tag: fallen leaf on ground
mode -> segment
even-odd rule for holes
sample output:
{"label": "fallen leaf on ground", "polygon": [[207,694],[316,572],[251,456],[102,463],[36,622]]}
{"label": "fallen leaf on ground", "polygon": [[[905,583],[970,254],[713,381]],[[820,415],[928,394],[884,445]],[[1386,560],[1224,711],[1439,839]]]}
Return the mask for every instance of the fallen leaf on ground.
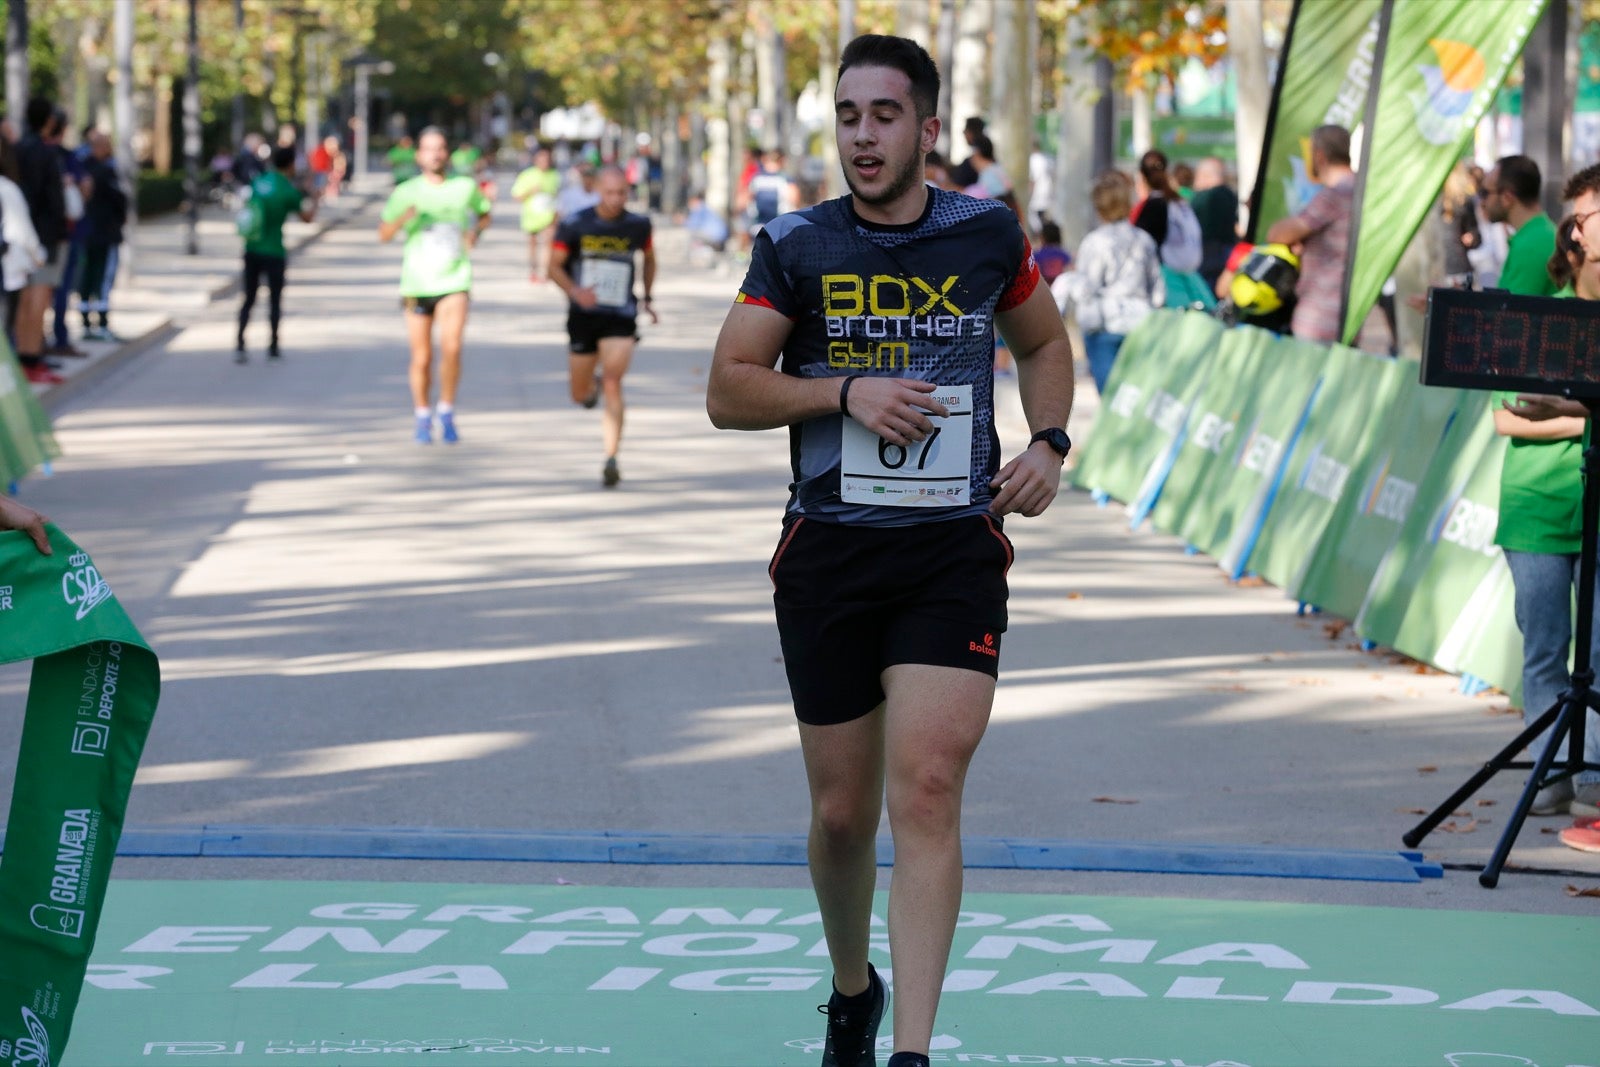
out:
{"label": "fallen leaf on ground", "polygon": [[1331,681],[1325,678],[1311,677],[1299,678],[1291,679],[1291,684],[1310,687],[1319,687],[1331,685]]}
{"label": "fallen leaf on ground", "polygon": [[1494,705],[1485,709],[1484,714],[1490,716],[1501,716],[1520,715],[1520,709],[1507,705]]}
{"label": "fallen leaf on ground", "polygon": [[1399,808],[1395,809],[1397,813],[1416,815],[1424,815],[1428,814],[1428,809],[1418,807],[1416,808]]}
{"label": "fallen leaf on ground", "polygon": [[1237,580],[1236,584],[1240,587],[1262,587],[1268,584],[1265,579],[1257,575],[1246,575]]}
{"label": "fallen leaf on ground", "polygon": [[1331,640],[1335,640],[1342,636],[1350,624],[1344,620],[1332,620],[1324,623],[1323,628],[1325,634]]}
{"label": "fallen leaf on ground", "polygon": [[1115,798],[1107,796],[1099,796],[1092,798],[1092,802],[1099,803],[1125,805],[1131,805],[1140,803],[1137,799],[1127,799]]}
{"label": "fallen leaf on ground", "polygon": [[1469,819],[1463,823],[1459,823],[1452,821],[1444,823],[1438,827],[1439,830],[1449,833],[1468,833],[1472,832],[1477,828],[1478,824],[1477,820]]}
{"label": "fallen leaf on ground", "polygon": [[1566,886],[1566,895],[1573,897],[1600,898],[1600,887],[1592,887],[1580,889],[1579,887],[1570,884]]}
{"label": "fallen leaf on ground", "polygon": [[1495,806],[1498,802],[1496,800],[1489,798],[1482,798],[1476,801],[1476,805],[1480,807],[1486,807]]}
{"label": "fallen leaf on ground", "polygon": [[1418,773],[1426,774],[1437,773],[1438,767],[1434,765],[1425,765],[1417,768]]}
{"label": "fallen leaf on ground", "polygon": [[1083,594],[1079,592],[1072,592],[1066,595],[1068,600],[1079,600],[1083,598]]}
{"label": "fallen leaf on ground", "polygon": [[1552,827],[1541,827],[1539,833],[1547,835],[1554,835],[1559,833],[1562,828]]}
{"label": "fallen leaf on ground", "polygon": [[1205,691],[1216,693],[1244,693],[1249,691],[1245,686],[1238,684],[1233,684],[1229,685],[1208,686]]}

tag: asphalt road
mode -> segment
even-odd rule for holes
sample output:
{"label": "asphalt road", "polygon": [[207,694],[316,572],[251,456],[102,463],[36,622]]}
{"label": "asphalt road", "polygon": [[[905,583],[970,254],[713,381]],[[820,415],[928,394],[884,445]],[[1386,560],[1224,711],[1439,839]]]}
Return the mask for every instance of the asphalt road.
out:
{"label": "asphalt road", "polygon": [[[181,331],[73,399],[56,419],[65,454],[53,478],[28,481],[24,495],[88,549],[163,660],[164,694],[129,809],[129,826],[411,827],[714,834],[804,832],[805,789],[765,578],[788,482],[786,434],[716,432],[702,410],[706,365],[738,275],[689,265],[678,233],[661,235],[660,325],[647,328],[627,384],[630,407],[618,490],[600,489],[600,418],[567,400],[563,305],[553,287],[530,285],[513,206],[505,200],[479,253],[456,447],[412,445],[403,321],[395,293],[400,248],[376,243],[374,214],[330,233],[291,264],[282,365],[231,362],[232,304],[184,314]],[[1400,834],[1516,732],[1502,698],[1460,696],[1453,679],[1360,651],[1320,620],[1301,620],[1278,590],[1231,586],[1211,563],[1071,492],[1041,518],[1007,524],[1019,552],[997,710],[969,781],[966,834],[1149,843],[1400,850]],[[1600,858],[1563,849],[1552,836],[1563,820],[1532,819],[1511,859],[1544,873],[1509,873],[1492,893],[1461,869],[1419,884],[1093,872],[970,870],[972,890],[1274,900],[1594,915],[1567,887],[1600,885]],[[805,887],[799,867],[122,857],[117,878],[238,878]],[[1517,789],[1503,775],[1454,826],[1424,842],[1428,858],[1451,865],[1483,862]],[[0,668],[0,722],[19,720],[26,669]],[[1026,439],[1013,383],[1001,384],[1007,452]],[[0,796],[10,793],[16,729],[0,731]],[[1072,429],[1081,433],[1095,406],[1087,397]]]}

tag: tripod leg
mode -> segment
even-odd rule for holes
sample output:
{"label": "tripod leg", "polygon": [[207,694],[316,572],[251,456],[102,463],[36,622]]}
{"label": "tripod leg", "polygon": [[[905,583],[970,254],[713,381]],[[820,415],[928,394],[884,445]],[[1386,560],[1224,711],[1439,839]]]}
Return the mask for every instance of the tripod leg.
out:
{"label": "tripod leg", "polygon": [[[1417,824],[1401,838],[1408,847],[1415,847],[1463,802],[1474,794],[1495,774],[1509,767],[1526,746],[1536,738],[1556,719],[1563,705],[1559,702],[1550,708],[1491,759],[1442,804]],[[1553,752],[1555,748],[1546,745],[1547,751]],[[1537,776],[1531,781],[1540,781]]]}
{"label": "tripod leg", "polygon": [[1573,718],[1587,714],[1587,700],[1580,696],[1576,700],[1570,691],[1555,708],[1540,717],[1537,724],[1542,724],[1554,714],[1556,721],[1549,738],[1538,758],[1515,808],[1488,863],[1477,879],[1484,888],[1495,888],[1503,866],[1532,806],[1535,795],[1543,785],[1563,740],[1570,732]]}

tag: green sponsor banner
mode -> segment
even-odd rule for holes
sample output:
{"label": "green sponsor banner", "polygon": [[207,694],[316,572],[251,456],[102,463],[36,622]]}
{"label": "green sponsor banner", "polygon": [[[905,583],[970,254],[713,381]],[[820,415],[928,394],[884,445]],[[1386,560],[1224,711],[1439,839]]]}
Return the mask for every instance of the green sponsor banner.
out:
{"label": "green sponsor banner", "polygon": [[1374,414],[1371,427],[1374,435],[1309,562],[1299,585],[1289,589],[1300,599],[1338,617],[1352,620],[1358,615],[1383,561],[1390,555],[1417,499],[1418,491],[1438,453],[1442,437],[1467,395],[1458,391],[1426,387],[1417,380],[1416,364],[1384,360],[1401,376],[1396,396],[1387,412]]}
{"label": "green sponsor banner", "polygon": [[0,488],[29,474],[37,468],[60,455],[47,417],[37,401],[7,341],[0,334]]}
{"label": "green sponsor banner", "polygon": [[1425,531],[1433,549],[1412,563],[1420,572],[1407,583],[1413,591],[1392,644],[1399,651],[1450,672],[1474,674],[1511,693],[1521,688],[1522,642],[1515,622],[1512,578],[1501,549],[1493,543],[1497,526],[1501,472],[1508,439],[1494,433],[1491,415],[1485,412],[1468,447],[1479,455],[1468,476],[1444,499]]}
{"label": "green sponsor banner", "polygon": [[1252,326],[1232,330],[1233,345],[1219,354],[1205,402],[1194,406],[1184,451],[1174,466],[1171,483],[1188,487],[1182,498],[1164,493],[1156,508],[1156,524],[1177,533],[1208,555],[1222,559],[1238,536],[1247,536],[1258,528],[1317,380],[1322,347],[1284,342]]}
{"label": "green sponsor banner", "polygon": [[1310,176],[1309,137],[1317,126],[1332,123],[1354,130],[1364,113],[1374,66],[1379,30],[1380,0],[1301,0],[1295,4],[1286,54],[1281,58],[1255,199],[1261,208],[1251,216],[1252,235],[1262,235],[1273,222],[1298,213],[1319,189]]}
{"label": "green sponsor banner", "polygon": [[1363,143],[1344,333],[1346,343],[1352,342],[1407,245],[1432,207],[1435,195],[1472,138],[1475,129],[1544,10],[1549,0],[1393,0],[1371,124]]}
{"label": "green sponsor banner", "polygon": [[1393,413],[1393,404],[1415,372],[1415,366],[1337,346],[1322,349],[1322,369],[1315,396],[1288,462],[1278,491],[1254,545],[1239,563],[1285,591],[1297,592],[1342,502],[1360,489],[1355,476]]}
{"label": "green sponsor banner", "polygon": [[25,1067],[53,1067],[61,1063],[96,934],[129,793],[158,698],[159,665],[90,558],[52,525],[48,530],[53,555],[45,556],[21,532],[0,533],[0,662],[33,661],[13,793],[0,864],[0,1063]]}
{"label": "green sponsor banner", "polygon": [[[75,1043],[60,1067],[404,1063],[431,1065],[582,1063],[623,1067],[814,1067],[820,1058],[831,969],[810,890],[352,883],[120,881],[114,885]],[[1600,939],[1600,918],[1183,899],[968,893],[962,903],[931,1048],[934,1065],[1123,1065],[1127,1067],[1557,1067],[1599,1064],[1600,980],[1589,948]],[[881,893],[876,900],[870,955],[888,982],[893,979]],[[885,1018],[874,1063],[894,1050],[891,1019]]]}
{"label": "green sponsor banner", "polygon": [[[1379,565],[1353,625],[1359,635],[1380,645],[1395,647],[1413,598],[1420,594],[1419,584],[1427,572],[1446,526],[1451,524],[1451,542],[1483,543],[1481,529],[1466,527],[1467,513],[1456,516],[1456,509],[1479,470],[1484,453],[1494,444],[1495,435],[1488,411],[1488,393],[1463,391],[1457,395],[1458,406],[1421,483],[1398,537]],[[1406,635],[1409,647],[1419,648],[1415,627]],[[1407,652],[1427,660],[1435,649],[1429,648],[1426,653]],[[1487,539],[1492,541],[1494,526],[1489,523]],[[1497,496],[1488,503],[1491,510],[1497,506]],[[1468,501],[1472,508],[1482,501]]]}
{"label": "green sponsor banner", "polygon": [[1137,498],[1150,470],[1171,447],[1182,427],[1189,406],[1205,380],[1210,358],[1224,327],[1207,315],[1162,309],[1153,312],[1124,340],[1107,385],[1107,390],[1073,475],[1074,484],[1129,503]]}

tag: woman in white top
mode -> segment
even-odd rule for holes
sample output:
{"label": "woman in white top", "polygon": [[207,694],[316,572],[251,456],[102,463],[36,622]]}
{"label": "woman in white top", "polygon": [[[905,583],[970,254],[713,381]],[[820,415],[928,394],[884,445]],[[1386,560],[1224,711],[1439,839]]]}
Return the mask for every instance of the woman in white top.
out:
{"label": "woman in white top", "polygon": [[1119,172],[1102,174],[1093,185],[1092,200],[1102,224],[1083,238],[1073,268],[1059,276],[1051,289],[1063,314],[1072,309],[1084,336],[1085,354],[1098,391],[1103,394],[1123,338],[1155,308],[1163,305],[1166,296],[1159,251],[1151,236],[1128,221],[1131,198],[1130,181]]}
{"label": "woman in white top", "polygon": [[4,323],[7,336],[12,336],[17,307],[17,296],[26,284],[28,276],[45,261],[45,253],[32,223],[28,204],[16,181],[18,174],[14,149],[9,140],[0,135],[0,220],[0,233],[7,246],[4,256],[0,258],[0,281],[4,290]]}

